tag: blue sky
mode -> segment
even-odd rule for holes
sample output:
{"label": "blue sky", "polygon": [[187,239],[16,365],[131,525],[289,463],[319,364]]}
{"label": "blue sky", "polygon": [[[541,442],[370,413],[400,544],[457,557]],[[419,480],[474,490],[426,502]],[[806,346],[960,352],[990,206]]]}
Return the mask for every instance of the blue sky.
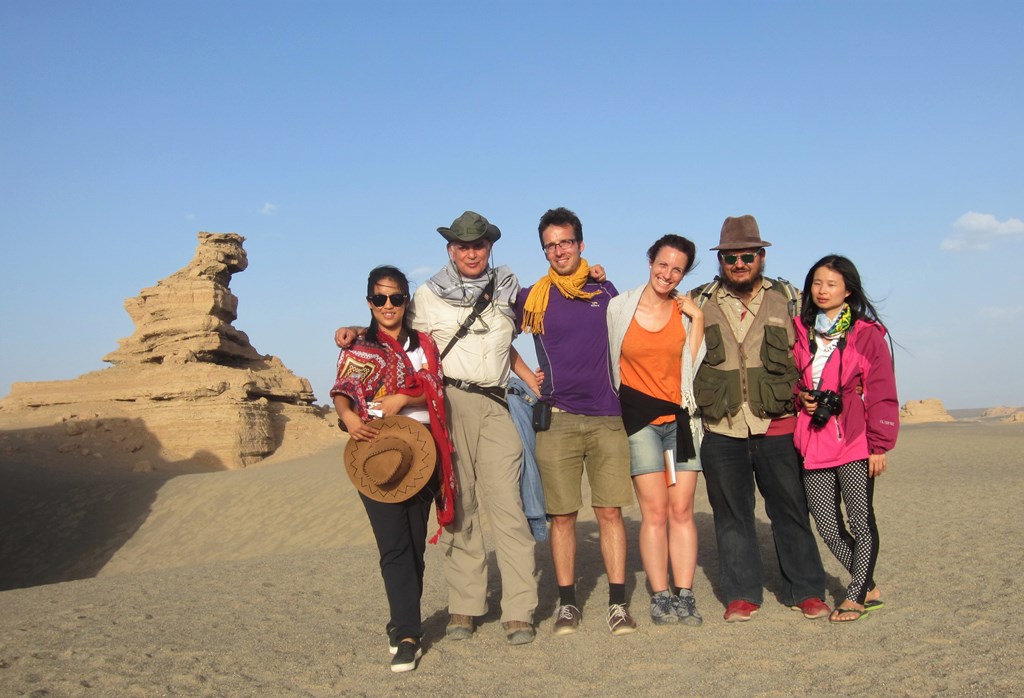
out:
{"label": "blue sky", "polygon": [[122,301],[187,264],[200,230],[244,234],[251,266],[230,284],[240,301],[236,324],[262,353],[277,355],[326,401],[336,355],[330,335],[338,324],[364,323],[366,272],[379,263],[393,263],[421,282],[447,260],[436,228],[472,208],[503,229],[494,257],[530,284],[547,269],[535,231],[546,208],[567,205],[583,218],[587,259],[604,264],[621,290],[646,280],[646,246],[668,231],[692,237],[701,251],[687,288],[713,276],[720,224],[727,215],[754,214],[769,242],[768,272],[800,283],[812,262],[832,251],[853,258],[895,338],[900,400],[941,397],[949,408],[1024,404],[1024,373],[1010,359],[1024,343],[1021,257],[1024,252],[1024,5],[1016,2],[493,2],[0,2],[0,396],[18,381],[67,379],[105,366],[100,359],[133,331]]}

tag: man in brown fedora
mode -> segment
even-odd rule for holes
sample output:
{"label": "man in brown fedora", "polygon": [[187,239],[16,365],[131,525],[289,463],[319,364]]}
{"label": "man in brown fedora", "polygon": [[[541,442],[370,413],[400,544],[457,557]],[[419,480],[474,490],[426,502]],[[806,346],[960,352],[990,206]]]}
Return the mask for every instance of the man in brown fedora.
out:
{"label": "man in brown fedora", "polygon": [[[440,540],[445,556],[444,569],[449,591],[447,637],[455,641],[472,637],[476,619],[487,613],[487,561],[479,510],[481,502],[486,506],[502,585],[501,620],[509,645],[525,644],[535,639],[533,616],[538,600],[535,572],[535,541],[523,510],[520,488],[522,444],[507,407],[506,387],[513,361],[525,367],[511,343],[517,331],[513,306],[520,287],[517,278],[507,266],[491,267],[491,247],[501,236],[500,230],[479,214],[468,210],[447,227],[437,229],[446,242],[449,263],[416,290],[409,310],[413,329],[430,334],[440,351],[445,385],[445,399],[459,489],[453,523],[445,528]],[[347,347],[355,337],[356,328],[340,328],[335,338],[340,347]]]}
{"label": "man in brown fedora", "polygon": [[795,414],[793,387],[798,377],[791,350],[796,338],[792,319],[799,311],[799,293],[788,282],[763,276],[767,246],[752,215],[725,218],[717,251],[720,269],[715,280],[690,292],[704,312],[707,353],[696,375],[695,390],[705,430],[700,455],[716,531],[721,591],[727,602],[726,622],[747,621],[763,604],[763,575],[754,514],[755,484],[763,496],[781,571],[782,602],[811,619],[827,617],[830,610],[823,600],[825,579],[806,504],[799,457],[793,445]]}

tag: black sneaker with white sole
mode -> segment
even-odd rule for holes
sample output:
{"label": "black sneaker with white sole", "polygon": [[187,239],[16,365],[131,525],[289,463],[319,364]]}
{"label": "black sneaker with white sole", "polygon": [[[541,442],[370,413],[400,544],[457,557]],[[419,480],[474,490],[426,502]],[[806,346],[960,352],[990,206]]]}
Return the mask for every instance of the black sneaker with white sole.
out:
{"label": "black sneaker with white sole", "polygon": [[422,657],[422,650],[420,641],[412,639],[405,639],[398,643],[396,652],[391,662],[391,670],[397,673],[411,671],[416,669],[418,660]]}

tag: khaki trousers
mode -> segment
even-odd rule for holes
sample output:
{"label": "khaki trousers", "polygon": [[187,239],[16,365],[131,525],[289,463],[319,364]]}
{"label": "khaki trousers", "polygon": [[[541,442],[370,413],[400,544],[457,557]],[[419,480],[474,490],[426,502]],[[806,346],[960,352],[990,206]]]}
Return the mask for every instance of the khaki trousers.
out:
{"label": "khaki trousers", "polygon": [[522,444],[508,411],[490,398],[449,387],[445,390],[450,432],[455,452],[454,465],[459,484],[459,495],[455,502],[455,521],[446,528],[440,540],[445,556],[444,572],[449,589],[449,613],[482,617],[487,611],[487,579],[486,554],[478,506],[483,503],[488,517],[502,584],[501,621],[531,621],[538,601],[535,573],[535,542],[523,510],[520,492]]}

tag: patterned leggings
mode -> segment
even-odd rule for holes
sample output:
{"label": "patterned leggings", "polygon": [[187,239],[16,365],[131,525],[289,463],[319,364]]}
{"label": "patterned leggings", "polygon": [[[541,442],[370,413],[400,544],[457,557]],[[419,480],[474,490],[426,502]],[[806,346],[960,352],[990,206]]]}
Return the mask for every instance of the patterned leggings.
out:
{"label": "patterned leggings", "polygon": [[[807,501],[818,531],[829,549],[851,575],[852,579],[846,591],[846,598],[864,605],[866,593],[875,587],[873,577],[879,545],[879,538],[873,507],[874,478],[868,477],[868,460],[859,460],[838,467],[804,470],[804,484]],[[850,530],[845,529],[842,519],[841,500],[845,505]]]}

